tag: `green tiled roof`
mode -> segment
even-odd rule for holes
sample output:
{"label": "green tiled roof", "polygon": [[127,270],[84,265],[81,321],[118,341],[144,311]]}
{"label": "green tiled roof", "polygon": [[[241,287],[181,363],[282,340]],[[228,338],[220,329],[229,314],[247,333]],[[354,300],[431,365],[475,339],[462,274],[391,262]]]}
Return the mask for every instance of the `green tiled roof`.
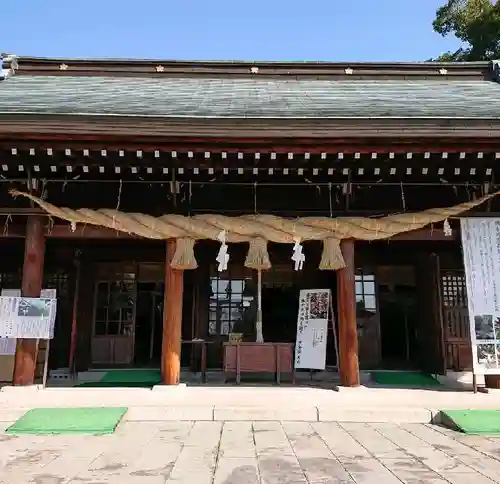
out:
{"label": "green tiled roof", "polygon": [[0,114],[28,113],[41,114],[145,116],[172,118],[285,118],[294,119],[374,118],[394,117],[399,118],[500,118],[500,84],[491,81],[475,80],[327,80],[252,78],[226,78],[166,77],[162,78],[74,76],[19,76],[0,81]]}

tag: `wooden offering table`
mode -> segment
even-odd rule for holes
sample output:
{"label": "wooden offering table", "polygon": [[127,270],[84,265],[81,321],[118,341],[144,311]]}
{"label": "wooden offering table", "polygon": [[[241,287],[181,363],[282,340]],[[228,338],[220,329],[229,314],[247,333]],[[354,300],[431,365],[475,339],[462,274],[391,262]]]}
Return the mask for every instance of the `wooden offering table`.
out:
{"label": "wooden offering table", "polygon": [[241,342],[236,344],[224,343],[224,361],[223,366],[226,380],[229,374],[236,374],[236,383],[240,384],[241,372],[252,373],[275,373],[276,377],[276,383],[280,383],[281,372],[292,373],[292,382],[295,383],[294,357],[294,343],[269,343]]}
{"label": "wooden offering table", "polygon": [[198,347],[201,348],[201,379],[202,383],[206,383],[207,356],[207,345],[212,342],[201,339],[196,338],[191,340],[182,340],[180,345],[190,345],[194,348]]}

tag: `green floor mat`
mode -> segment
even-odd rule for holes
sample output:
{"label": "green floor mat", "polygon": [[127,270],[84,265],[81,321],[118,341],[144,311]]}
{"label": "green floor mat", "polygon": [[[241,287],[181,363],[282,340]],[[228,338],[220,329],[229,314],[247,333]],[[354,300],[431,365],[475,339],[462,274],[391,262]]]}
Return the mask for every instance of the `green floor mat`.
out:
{"label": "green floor mat", "polygon": [[144,388],[150,388],[161,383],[161,375],[160,370],[150,369],[119,369],[115,370],[108,370],[100,380],[94,381],[85,381],[74,385],[77,387],[100,388],[106,387],[107,388],[123,388],[127,387]]}
{"label": "green floor mat", "polygon": [[119,370],[108,370],[99,381],[88,381],[77,384],[76,387],[87,387],[94,388],[105,387],[109,388],[116,387],[129,387],[150,388],[161,383],[161,375],[160,370],[150,369],[121,369]]}
{"label": "green floor mat", "polygon": [[412,388],[433,387],[441,385],[439,381],[430,375],[424,373],[416,372],[394,371],[377,371],[371,373],[372,378],[377,384],[405,388]]}
{"label": "green floor mat", "polygon": [[500,436],[500,410],[441,410],[441,423],[445,426],[466,434],[477,435]]}
{"label": "green floor mat", "polygon": [[160,370],[140,369],[134,370],[133,368],[129,370],[109,370],[100,381],[102,383],[126,383],[131,384],[135,383],[153,386],[161,382],[161,375]]}
{"label": "green floor mat", "polygon": [[128,408],[98,408],[38,408],[30,410],[10,427],[7,429],[7,433],[14,434],[50,435],[65,434],[78,434],[101,435],[113,433]]}
{"label": "green floor mat", "polygon": [[116,382],[94,381],[90,381],[79,383],[73,386],[80,388],[151,388],[160,382],[151,383],[145,382]]}

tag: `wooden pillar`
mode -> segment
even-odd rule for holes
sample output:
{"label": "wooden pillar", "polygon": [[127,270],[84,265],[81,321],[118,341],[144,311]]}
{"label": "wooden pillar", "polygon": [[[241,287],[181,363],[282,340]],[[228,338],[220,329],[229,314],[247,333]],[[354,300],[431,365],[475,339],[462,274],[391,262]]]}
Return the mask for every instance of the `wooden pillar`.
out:
{"label": "wooden pillar", "polygon": [[175,240],[171,239],[167,243],[165,271],[164,304],[163,313],[163,331],[162,354],[162,382],[167,385],[175,385],[179,383],[180,379],[180,368],[182,325],[183,287],[183,271],[172,269],[171,262],[175,252],[176,244]]}
{"label": "wooden pillar", "polygon": [[80,279],[78,299],[78,315],[77,328],[76,349],[74,362],[75,372],[88,370],[91,365],[91,354],[92,338],[94,314],[93,315],[95,300],[95,289],[96,265],[92,255],[93,251],[82,252],[80,260]]}
{"label": "wooden pillar", "polygon": [[[23,267],[21,290],[22,296],[29,297],[39,297],[41,293],[43,282],[44,256],[45,252],[44,222],[45,218],[41,216],[29,215],[27,221],[25,239],[25,249]],[[33,339],[18,339],[16,349],[13,382],[14,385],[29,385],[34,383],[36,367],[38,347],[37,340]]]}
{"label": "wooden pillar", "polygon": [[75,252],[75,282],[73,296],[72,319],[70,342],[69,355],[68,367],[71,374],[75,374],[76,362],[76,355],[78,335],[78,323],[80,283],[80,251]]}
{"label": "wooden pillar", "polygon": [[354,387],[360,384],[358,353],[358,341],[357,332],[356,309],[355,280],[354,245],[354,240],[346,240],[341,242],[341,250],[346,264],[345,268],[337,271],[337,304],[338,320],[339,342],[339,368],[341,383],[343,386]]}

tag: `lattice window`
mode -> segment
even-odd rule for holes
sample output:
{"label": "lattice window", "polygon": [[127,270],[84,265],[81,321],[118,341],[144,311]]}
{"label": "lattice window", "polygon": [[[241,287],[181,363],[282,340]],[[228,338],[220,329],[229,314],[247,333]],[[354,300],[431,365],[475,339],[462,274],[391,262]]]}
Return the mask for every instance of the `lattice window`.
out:
{"label": "lattice window", "polygon": [[375,275],[359,271],[355,276],[356,306],[358,316],[362,316],[366,312],[375,313],[377,309],[376,289],[375,282]]}
{"label": "lattice window", "polygon": [[444,307],[450,307],[467,308],[467,300],[465,274],[449,274],[442,276],[442,301]]}
{"label": "lattice window", "polygon": [[64,272],[57,272],[53,273],[45,274],[44,281],[44,289],[56,289],[58,299],[60,298],[67,297],[69,290],[69,275]]}
{"label": "lattice window", "polygon": [[211,289],[211,295],[209,301],[209,334],[213,336],[218,335],[227,335],[235,329],[235,324],[239,323],[243,324],[245,313],[255,301],[255,285],[252,278],[251,272],[248,272],[244,269],[239,270],[235,268],[229,267],[229,270],[223,273],[219,273],[213,266],[210,279]]}
{"label": "lattice window", "polygon": [[0,289],[21,289],[21,275],[20,271],[16,272],[0,273]]}

